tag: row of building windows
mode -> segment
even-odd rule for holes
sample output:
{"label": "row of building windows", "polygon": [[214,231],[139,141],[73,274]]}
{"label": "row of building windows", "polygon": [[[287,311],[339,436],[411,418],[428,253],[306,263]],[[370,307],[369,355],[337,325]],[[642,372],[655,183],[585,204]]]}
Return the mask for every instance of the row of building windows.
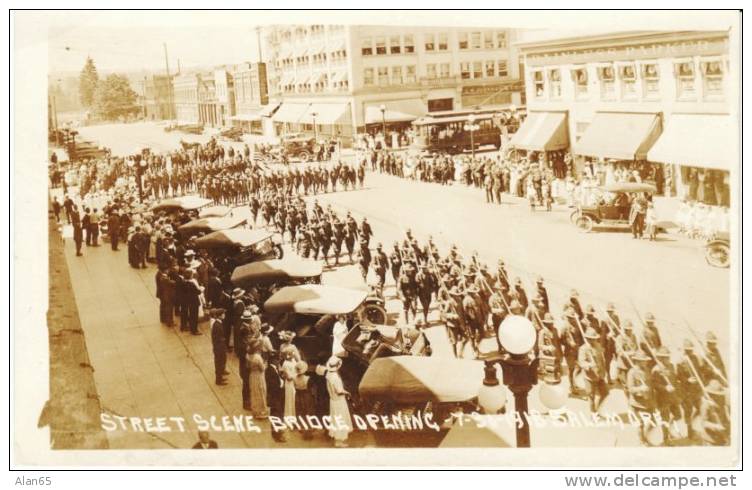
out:
{"label": "row of building windows", "polygon": [[342,78],[330,80],[328,75],[324,74],[316,79],[298,83],[287,83],[279,86],[278,92],[289,94],[293,94],[320,93],[328,91],[347,91],[349,88],[349,83],[347,79]]}
{"label": "row of building windows", "polygon": [[[638,96],[638,69],[634,63],[620,63],[615,65],[605,64],[596,66],[596,72],[599,83],[601,100],[615,100],[617,96],[616,89],[618,80],[622,100],[636,100]],[[534,97],[540,99],[546,98],[557,99],[562,98],[562,69],[558,68],[532,70],[532,85]],[[699,62],[699,69],[702,79],[702,94],[705,99],[723,98],[723,64],[719,59]],[[695,61],[679,61],[674,63],[674,75],[678,100],[696,100],[698,93]],[[643,99],[654,100],[660,98],[660,65],[656,62],[646,62],[639,65]],[[588,70],[585,66],[571,69],[570,73],[574,86],[574,95],[576,99],[586,99],[588,95]]]}
{"label": "row of building windows", "polygon": [[347,57],[347,51],[344,49],[336,49],[328,53],[319,53],[312,55],[293,56],[289,55],[284,58],[278,59],[276,61],[276,66],[279,68],[290,68],[295,66],[306,65],[312,63],[315,65],[325,64],[328,59],[329,62],[338,63],[346,61]]}
{"label": "row of building windows", "polygon": [[381,86],[411,84],[417,83],[416,74],[416,65],[410,65],[406,66],[394,66],[390,67],[364,68],[364,86],[370,86],[378,85]]}
{"label": "row of building windows", "polygon": [[[369,86],[377,85],[382,86],[416,83],[416,65],[400,66],[369,68],[364,68],[364,85]],[[488,61],[464,62],[460,63],[460,78],[465,79],[476,79],[502,77],[508,76],[508,60],[502,60],[494,61]],[[453,76],[450,63],[428,63],[426,67],[426,78],[433,79],[449,78]]]}
{"label": "row of building windows", "polygon": [[[368,37],[362,39],[361,53],[363,56],[405,54],[415,53],[414,35],[394,35],[390,36]],[[462,50],[479,49],[506,49],[508,44],[507,34],[504,30],[497,32],[458,32],[458,49]],[[448,33],[430,33],[423,36],[424,48],[425,52],[449,51],[449,38]]]}

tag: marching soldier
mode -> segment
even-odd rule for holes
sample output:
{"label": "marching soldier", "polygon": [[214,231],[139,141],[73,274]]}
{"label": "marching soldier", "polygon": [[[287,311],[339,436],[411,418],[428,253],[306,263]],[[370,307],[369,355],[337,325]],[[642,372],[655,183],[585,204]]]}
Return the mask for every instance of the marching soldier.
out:
{"label": "marching soldier", "polygon": [[436,289],[435,279],[434,274],[427,270],[427,265],[424,263],[419,266],[420,269],[416,275],[417,295],[422,307],[424,321],[424,325],[428,325],[428,313],[430,309],[433,294]]}
{"label": "marching soldier", "polygon": [[620,320],[616,311],[613,303],[609,303],[606,308],[606,318],[601,322],[602,328],[601,337],[603,343],[606,363],[607,377],[607,383],[612,385],[613,381],[611,374],[611,366],[616,353],[616,340],[618,337],[620,326]]}
{"label": "marching soldier", "polygon": [[662,343],[659,331],[655,323],[655,318],[652,313],[646,313],[644,321],[644,328],[642,335],[643,342],[641,343],[641,347],[646,354],[652,358],[654,357],[654,352],[662,346]]}
{"label": "marching soldier", "polygon": [[591,412],[596,412],[608,393],[608,388],[605,382],[605,359],[603,349],[599,344],[600,339],[600,335],[593,327],[589,327],[584,336],[587,342],[578,350],[578,366],[584,372],[590,387],[589,399]]}
{"label": "marching soldier", "polygon": [[368,248],[368,244],[367,240],[361,237],[359,244],[360,246],[358,253],[358,262],[364,281],[366,281],[368,272],[372,259],[370,249]]}
{"label": "marching soldier", "polygon": [[416,307],[415,302],[417,293],[416,288],[416,284],[414,280],[415,274],[412,272],[415,268],[412,261],[408,260],[403,265],[398,284],[398,297],[402,300],[406,323],[409,323],[409,315],[411,312],[414,318],[416,315]]}
{"label": "marching soldier", "polygon": [[469,334],[471,343],[476,351],[479,343],[484,333],[484,324],[481,311],[480,310],[476,298],[478,291],[473,284],[465,289],[465,294],[462,300],[463,317]]}
{"label": "marching soldier", "polygon": [[707,332],[706,336],[705,353],[700,370],[701,376],[703,376],[703,381],[707,384],[713,379],[717,379],[722,385],[727,386],[727,378],[726,369],[718,348],[716,335],[712,332]]}
{"label": "marching soldier", "polygon": [[500,325],[508,313],[505,299],[497,283],[497,287],[493,289],[493,291],[489,299],[489,305],[492,327],[495,333],[497,333]]}
{"label": "marching soldier", "polygon": [[366,217],[364,217],[361,224],[360,233],[361,239],[365,240],[367,246],[369,245],[371,237],[373,236],[373,232],[371,227],[368,222]]}
{"label": "marching soldier", "polygon": [[725,446],[730,444],[730,420],[726,398],[726,390],[718,379],[713,379],[707,386],[700,407],[698,421],[701,441],[708,446]]}
{"label": "marching soldier", "polygon": [[545,286],[543,277],[538,276],[536,280],[536,286],[537,294],[542,300],[545,313],[550,313],[550,307],[549,298],[547,290]]}
{"label": "marching soldier", "polygon": [[[652,359],[639,349],[632,357],[632,366],[627,374],[627,382],[626,386],[630,408],[637,416],[641,418],[643,413],[652,414],[654,408],[652,397],[652,391],[650,383],[650,376],[648,364]],[[647,429],[643,424],[640,430],[640,441],[647,444],[647,439],[646,435]]]}
{"label": "marching soldier", "polygon": [[353,254],[355,251],[355,242],[358,237],[358,227],[356,222],[348,210],[346,218],[346,222],[347,232],[345,236],[345,243],[348,253],[349,261],[352,265],[353,261]]}
{"label": "marching soldier", "polygon": [[339,265],[339,260],[342,250],[342,244],[345,239],[346,233],[345,223],[335,216],[333,224],[334,232],[334,238],[333,245],[335,257],[335,265]]}
{"label": "marching soldier", "polygon": [[583,345],[584,341],[575,311],[570,305],[565,307],[564,316],[565,323],[564,332],[564,354],[567,364],[569,383],[570,381],[570,395],[577,396],[578,390],[575,385],[574,376],[579,347]]}
{"label": "marching soldier", "polygon": [[627,383],[627,374],[632,365],[631,360],[637,349],[637,340],[633,330],[633,326],[631,321],[627,320],[624,325],[619,335],[616,340],[615,348],[616,352],[618,373],[617,377],[622,386],[626,389]]}
{"label": "marching soldier", "polygon": [[394,242],[392,251],[389,257],[391,269],[391,273],[396,286],[400,276],[400,272],[402,265],[402,259],[400,250],[398,242]]}
{"label": "marching soldier", "polygon": [[537,345],[541,362],[541,372],[551,372],[554,379],[552,381],[556,383],[560,382],[562,371],[562,362],[563,354],[561,340],[553,318],[550,313],[546,313],[543,318],[543,329],[539,332]]}
{"label": "marching soldier", "polygon": [[384,253],[382,244],[378,243],[373,259],[373,265],[374,271],[377,277],[377,287],[379,296],[383,297],[383,292],[385,281],[386,273],[389,266],[388,256]]}
{"label": "marching soldier", "polygon": [[694,347],[692,343],[689,339],[685,339],[683,343],[683,355],[681,360],[677,365],[677,378],[679,390],[681,394],[681,404],[685,422],[687,426],[688,434],[689,439],[693,439],[695,435],[694,433],[693,422],[695,418],[699,413],[703,391],[702,380],[698,379],[699,373],[698,369],[700,365],[699,360],[694,353]]}
{"label": "marching soldier", "polygon": [[672,424],[681,419],[682,415],[677,388],[678,383],[676,370],[670,358],[671,356],[670,351],[665,346],[659,348],[656,352],[656,356],[658,361],[651,371],[651,379],[650,383],[653,389],[653,394],[658,412],[661,418],[664,423],[663,428],[664,441],[669,441],[671,437],[671,432],[668,424]]}

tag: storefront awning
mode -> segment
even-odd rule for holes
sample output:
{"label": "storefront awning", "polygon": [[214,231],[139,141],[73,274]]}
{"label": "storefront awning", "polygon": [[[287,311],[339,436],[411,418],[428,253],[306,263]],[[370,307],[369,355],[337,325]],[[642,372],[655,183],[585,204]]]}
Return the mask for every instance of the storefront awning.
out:
{"label": "storefront awning", "polygon": [[230,117],[230,120],[239,121],[259,121],[262,117],[258,114],[254,113],[247,113],[243,114],[238,114],[234,116]]}
{"label": "storefront awning", "polygon": [[573,152],[578,155],[625,160],[642,160],[647,158],[647,153],[660,134],[661,130],[661,122],[657,114],[649,113],[620,113],[598,112],[580,140],[574,144]]}
{"label": "storefront awning", "polygon": [[569,141],[567,123],[567,115],[563,112],[531,112],[511,139],[510,145],[515,148],[530,151],[552,151],[564,149],[569,146]]}
{"label": "storefront awning", "polygon": [[300,104],[284,102],[272,118],[272,120],[276,122],[296,123],[303,122],[301,120],[308,109],[310,104]]}
{"label": "storefront awning", "polygon": [[337,124],[345,121],[349,112],[348,104],[344,103],[313,103],[306,112],[300,122],[308,124],[313,124],[314,117],[313,115],[315,112],[315,121],[317,125],[326,124]]}
{"label": "storefront awning", "polygon": [[[419,100],[410,99],[412,100],[390,101],[378,104],[366,106],[365,111],[364,122],[366,125],[371,124],[380,124],[383,122],[407,122],[412,121],[426,114],[427,110],[426,106]],[[381,106],[383,103],[385,110],[382,118]]]}
{"label": "storefront awning", "polygon": [[736,129],[730,116],[724,115],[674,114],[667,122],[663,132],[655,144],[648,153],[648,160],[655,162],[677,164],[689,166],[729,170],[737,163],[736,142],[734,136]]}

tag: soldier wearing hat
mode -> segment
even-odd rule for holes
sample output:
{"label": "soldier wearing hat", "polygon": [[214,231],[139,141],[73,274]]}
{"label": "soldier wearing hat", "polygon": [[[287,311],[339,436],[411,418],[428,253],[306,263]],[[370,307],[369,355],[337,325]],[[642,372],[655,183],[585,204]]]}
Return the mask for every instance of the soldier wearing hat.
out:
{"label": "soldier wearing hat", "polygon": [[529,305],[527,294],[524,288],[521,278],[517,277],[514,284],[514,290],[516,297],[520,304],[523,312],[526,311]]}
{"label": "soldier wearing hat", "polygon": [[717,336],[712,332],[708,331],[706,334],[705,349],[705,355],[703,358],[700,372],[704,382],[707,383],[716,378],[722,385],[727,386],[727,377],[725,365],[719,351],[717,343]]}
{"label": "soldier wearing hat", "polygon": [[613,303],[608,303],[606,310],[606,315],[601,324],[602,331],[601,331],[607,370],[607,382],[611,385],[614,381],[611,375],[611,366],[616,354],[616,343],[618,338],[620,327],[620,320],[616,311]]}
{"label": "soldier wearing hat", "polygon": [[227,351],[225,336],[225,328],[224,324],[225,314],[225,310],[220,308],[210,309],[210,327],[215,369],[215,383],[218,385],[225,385],[227,381],[223,378],[228,372],[226,371]]}
{"label": "soldier wearing hat", "polygon": [[462,300],[462,304],[463,318],[473,347],[477,352],[477,347],[485,331],[485,322],[481,311],[478,306],[477,299],[478,290],[475,286],[471,284],[465,290]]}
{"label": "soldier wearing hat", "polygon": [[[682,416],[677,389],[678,383],[676,369],[671,360],[671,354],[667,347],[663,346],[656,351],[656,356],[658,361],[651,371],[650,383],[653,389],[653,395],[655,400],[656,408],[661,416],[662,421],[669,423],[673,423],[681,419]],[[672,435],[667,423],[663,428],[664,441],[669,441]]]}
{"label": "soldier wearing hat", "polygon": [[372,259],[371,251],[368,247],[368,240],[361,237],[359,241],[359,247],[356,258],[362,275],[365,282],[367,280],[367,276],[370,266]]}
{"label": "soldier wearing hat", "polygon": [[605,382],[606,371],[604,351],[600,344],[600,335],[591,325],[585,332],[584,336],[586,343],[579,348],[577,361],[579,369],[584,372],[590,388],[589,396],[591,412],[596,412],[608,393],[608,388]]}
{"label": "soldier wearing hat", "polygon": [[[632,356],[632,365],[627,374],[627,380],[626,389],[631,410],[641,419],[643,413],[652,414],[654,408],[654,404],[652,388],[650,382],[650,375],[649,364],[651,360],[643,351],[637,350]],[[646,432],[647,428],[643,425],[640,431],[640,438],[642,443],[647,443]]]}
{"label": "soldier wearing hat", "polygon": [[333,245],[335,257],[335,265],[339,265],[339,259],[342,252],[342,247],[346,234],[346,224],[335,215],[332,220],[333,232]]}
{"label": "soldier wearing hat", "polygon": [[399,243],[395,241],[393,245],[393,249],[389,256],[392,277],[396,285],[399,281],[400,273],[402,265],[402,259],[401,252],[399,247]]}
{"label": "soldier wearing hat", "polygon": [[705,395],[702,399],[699,412],[698,423],[697,422],[700,438],[704,446],[725,446],[730,444],[730,420],[726,396],[726,390],[721,382],[717,379],[712,379],[705,388]]}
{"label": "soldier wearing hat", "polygon": [[641,347],[646,354],[652,358],[655,358],[654,352],[662,346],[662,342],[660,334],[655,322],[655,316],[649,312],[645,314],[644,327],[642,334],[642,338]]}
{"label": "soldier wearing hat", "polygon": [[578,290],[572,288],[568,301],[568,305],[571,306],[576,315],[578,319],[582,320],[584,317],[584,313],[580,303]]}
{"label": "soldier wearing hat", "polygon": [[497,265],[496,282],[498,282],[503,290],[508,290],[510,285],[508,276],[507,272],[505,268],[505,263],[503,259],[499,259]]}
{"label": "soldier wearing hat", "polygon": [[545,375],[547,372],[551,378],[551,382],[558,383],[561,381],[563,353],[560,336],[551,313],[545,313],[542,320],[543,327],[538,334],[537,346],[541,362],[540,371]]}
{"label": "soldier wearing hat", "polygon": [[434,292],[437,288],[437,280],[434,273],[429,270],[427,263],[423,263],[419,266],[419,270],[415,278],[418,300],[420,301],[423,313],[423,319],[425,324],[428,324],[427,316],[431,306],[432,298]]}
{"label": "soldier wearing hat", "polygon": [[445,323],[449,339],[453,346],[455,357],[460,358],[467,342],[469,338],[464,327],[460,305],[459,307],[457,301],[462,296],[455,285],[448,292],[445,288],[446,295],[439,301],[440,315],[441,320]]}
{"label": "soldier wearing hat", "polygon": [[567,362],[568,376],[570,384],[570,395],[577,396],[578,390],[574,382],[574,374],[578,356],[578,352],[580,348],[585,342],[582,335],[582,330],[574,308],[567,304],[564,309],[564,318],[565,324],[563,332],[564,342],[564,356]]}
{"label": "soldier wearing hat", "polygon": [[373,232],[371,227],[368,222],[366,217],[364,217],[361,224],[360,231],[360,235],[361,239],[365,239],[366,246],[368,246],[370,242],[371,237],[373,236]]}
{"label": "soldier wearing hat", "polygon": [[550,310],[550,306],[548,293],[544,283],[544,280],[542,276],[538,276],[536,279],[536,286],[537,296],[541,298],[543,304],[544,312],[549,314]]}
{"label": "soldier wearing hat", "polygon": [[691,440],[694,436],[693,421],[699,412],[702,396],[703,395],[702,380],[698,378],[700,375],[699,369],[700,365],[699,359],[694,352],[694,346],[691,340],[685,339],[683,342],[683,350],[682,357],[676,367],[678,388],[681,395],[681,404],[684,417],[688,430],[688,436]]}
{"label": "soldier wearing hat", "polygon": [[627,374],[632,365],[631,359],[638,347],[636,337],[633,330],[633,325],[630,320],[626,320],[616,340],[615,347],[615,352],[617,360],[617,377],[622,386],[626,388]]}
{"label": "soldier wearing hat", "polygon": [[417,296],[417,284],[415,280],[417,273],[415,270],[415,265],[412,259],[406,259],[403,264],[398,283],[397,292],[398,297],[402,300],[405,317],[405,322],[409,323],[410,312],[415,319],[417,312],[416,302]]}
{"label": "soldier wearing hat", "polygon": [[377,278],[377,288],[379,296],[383,297],[383,290],[387,271],[389,267],[389,261],[387,256],[383,249],[382,243],[377,243],[376,251],[373,256],[373,268]]}

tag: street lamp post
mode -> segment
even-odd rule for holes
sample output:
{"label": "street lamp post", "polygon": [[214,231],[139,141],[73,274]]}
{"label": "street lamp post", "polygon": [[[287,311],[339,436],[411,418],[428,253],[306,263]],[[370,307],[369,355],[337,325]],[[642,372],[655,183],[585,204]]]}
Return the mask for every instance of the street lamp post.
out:
{"label": "street lamp post", "polygon": [[537,340],[537,333],[534,326],[527,318],[517,315],[508,315],[500,325],[497,336],[498,350],[494,349],[488,352],[482,352],[479,357],[485,361],[485,377],[478,397],[479,403],[486,413],[497,413],[504,404],[505,396],[496,376],[496,363],[501,365],[504,383],[514,395],[515,411],[519,422],[516,426],[516,447],[530,447],[530,432],[527,417],[529,392],[537,382],[538,361],[533,350]]}
{"label": "street lamp post", "polygon": [[382,118],[382,132],[384,139],[384,144],[385,148],[387,146],[387,142],[386,125],[385,116],[386,106],[382,103],[379,108],[381,112]]}
{"label": "street lamp post", "polygon": [[317,132],[316,121],[316,117],[319,115],[315,112],[312,112],[311,115],[313,124],[314,138],[314,143],[316,144],[318,143]]}
{"label": "street lamp post", "polygon": [[474,132],[479,129],[479,125],[475,124],[475,115],[471,113],[468,117],[468,123],[464,127],[465,131],[469,131],[470,135],[471,143],[471,157],[474,162],[475,156]]}

